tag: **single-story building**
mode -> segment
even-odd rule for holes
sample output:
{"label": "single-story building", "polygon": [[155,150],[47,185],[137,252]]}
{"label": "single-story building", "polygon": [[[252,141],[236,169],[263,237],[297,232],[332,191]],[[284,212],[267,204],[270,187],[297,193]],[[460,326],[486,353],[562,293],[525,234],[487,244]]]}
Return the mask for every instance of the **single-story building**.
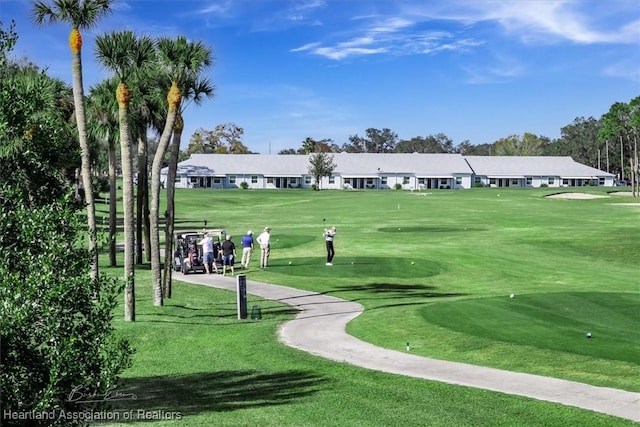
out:
{"label": "single-story building", "polygon": [[[462,156],[458,154],[388,153],[328,153],[336,167],[330,176],[322,178],[319,184],[321,189],[381,189],[400,188],[410,190],[433,189],[465,189],[477,185],[501,187],[538,187],[544,185],[551,187],[593,185],[614,186],[614,175],[576,162],[570,157]],[[310,170],[310,155],[203,154],[194,154],[189,159],[178,164],[175,186],[179,188],[237,188],[243,185],[253,189],[310,188],[316,184]],[[167,168],[163,168],[161,179],[166,185]]]}
{"label": "single-story building", "polygon": [[593,185],[600,186],[614,186],[615,175],[574,161],[571,157],[565,156],[465,156],[466,161],[473,172],[474,180],[474,185],[497,187],[577,187]]}

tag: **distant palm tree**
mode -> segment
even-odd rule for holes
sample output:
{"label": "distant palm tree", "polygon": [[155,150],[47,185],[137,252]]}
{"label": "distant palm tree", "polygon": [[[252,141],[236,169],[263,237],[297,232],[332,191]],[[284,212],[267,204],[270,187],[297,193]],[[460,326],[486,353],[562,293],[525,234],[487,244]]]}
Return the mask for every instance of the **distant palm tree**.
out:
{"label": "distant palm tree", "polygon": [[183,35],[173,39],[162,37],[157,42],[159,64],[165,70],[171,84],[167,94],[168,110],[165,124],[152,165],[151,186],[150,222],[151,232],[151,266],[152,272],[154,305],[159,306],[163,304],[163,293],[161,275],[159,227],[160,174],[163,162],[173,130],[176,119],[179,115],[181,102],[185,92],[185,83],[205,69],[212,63],[212,50],[201,42],[189,42]]}
{"label": "distant palm tree", "polygon": [[98,270],[97,235],[95,209],[91,170],[90,151],[88,142],[84,98],[82,66],[81,58],[82,38],[80,29],[90,28],[95,25],[101,17],[111,12],[111,0],[54,0],[50,2],[44,1],[35,1],[32,16],[35,23],[39,25],[45,23],[66,22],[71,24],[72,28],[69,40],[72,56],[72,71],[73,79],[72,83],[77,126],[81,151],[81,173],[86,203],[89,238],[89,250],[91,254],[91,264],[90,275],[93,280],[97,280]]}
{"label": "distant palm tree", "polygon": [[119,128],[118,109],[118,105],[114,96],[118,83],[117,79],[112,78],[103,81],[94,87],[90,88],[90,94],[88,99],[89,123],[95,123],[93,132],[97,135],[107,140],[108,150],[109,196],[109,244],[108,242],[109,252],[110,266],[116,267],[116,222],[117,218],[116,187],[116,138]]}
{"label": "distant palm tree", "polygon": [[115,95],[118,103],[118,111],[120,135],[123,199],[124,221],[124,273],[126,282],[125,289],[125,321],[135,321],[134,234],[135,234],[134,219],[133,172],[129,115],[130,91],[127,83],[135,74],[151,64],[155,56],[154,51],[154,44],[151,38],[147,37],[137,38],[132,31],[123,31],[99,36],[96,40],[96,55],[99,62],[118,76],[119,82]]}

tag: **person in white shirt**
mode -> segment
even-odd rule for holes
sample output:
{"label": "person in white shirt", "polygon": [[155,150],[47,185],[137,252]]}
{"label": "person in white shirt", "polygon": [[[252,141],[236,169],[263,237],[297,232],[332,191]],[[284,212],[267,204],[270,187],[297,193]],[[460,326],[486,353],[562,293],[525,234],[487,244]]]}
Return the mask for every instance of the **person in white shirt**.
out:
{"label": "person in white shirt", "polygon": [[263,268],[268,268],[268,261],[270,254],[270,227],[265,227],[263,232],[258,236],[256,240],[259,245],[261,250],[261,254],[260,267]]}
{"label": "person in white shirt", "polygon": [[336,227],[332,227],[331,229],[325,229],[323,235],[325,237],[327,253],[327,259],[326,266],[332,266],[332,260],[335,254],[333,243],[335,237],[336,231]]}
{"label": "person in white shirt", "polygon": [[205,268],[207,274],[211,274],[212,266],[217,274],[217,267],[215,263],[214,247],[214,243],[212,238],[209,234],[205,232],[202,240],[198,244],[202,246],[203,254],[203,260]]}

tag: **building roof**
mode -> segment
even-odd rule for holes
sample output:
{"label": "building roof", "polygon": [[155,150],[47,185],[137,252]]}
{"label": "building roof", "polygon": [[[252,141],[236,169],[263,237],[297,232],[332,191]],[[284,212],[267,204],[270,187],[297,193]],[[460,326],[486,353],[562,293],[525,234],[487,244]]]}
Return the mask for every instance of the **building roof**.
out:
{"label": "building roof", "polygon": [[[471,170],[460,154],[353,153],[327,153],[336,165],[335,174],[364,177],[407,173],[412,174],[434,176],[450,176],[464,174],[471,175]],[[310,155],[264,155],[242,154],[194,154],[187,160],[179,163],[177,175],[202,176],[248,175],[279,176],[300,176],[309,174]],[[162,173],[166,173],[165,167]]]}
{"label": "building roof", "polygon": [[614,175],[580,163],[576,162],[569,156],[465,156],[465,159],[473,171],[475,175],[491,177],[513,177],[536,176],[555,176],[569,178],[588,178],[598,176],[614,176]]}
{"label": "building roof", "polygon": [[[566,178],[589,178],[615,175],[576,162],[569,156],[463,156],[459,154],[407,153],[327,153],[336,165],[333,173],[345,177],[376,177],[408,174],[420,177],[440,178],[474,174],[478,176],[496,177],[555,176]],[[187,160],[179,163],[177,175],[202,176],[257,175],[277,177],[299,177],[309,174],[310,155],[287,155],[223,154],[194,154]],[[166,167],[162,172],[166,174]]]}

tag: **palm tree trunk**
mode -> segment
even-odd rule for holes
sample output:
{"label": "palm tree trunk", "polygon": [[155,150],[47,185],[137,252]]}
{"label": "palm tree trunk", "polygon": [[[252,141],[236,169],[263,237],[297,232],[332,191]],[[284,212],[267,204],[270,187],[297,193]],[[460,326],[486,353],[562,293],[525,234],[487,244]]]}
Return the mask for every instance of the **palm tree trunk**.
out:
{"label": "palm tree trunk", "polygon": [[109,186],[109,254],[110,266],[114,268],[117,264],[116,257],[117,208],[116,193],[116,161],[115,142],[111,132],[109,132],[108,141]]}
{"label": "palm tree trunk", "polygon": [[77,51],[72,51],[72,61],[73,89],[74,103],[81,153],[81,174],[85,195],[89,240],[88,248],[90,253],[90,276],[93,281],[97,280],[99,271],[98,270],[97,235],[95,208],[91,171],[91,161],[87,133],[82,72],[81,52],[79,48]]}
{"label": "palm tree trunk", "polygon": [[179,114],[176,120],[173,133],[173,141],[171,147],[171,154],[168,167],[166,186],[166,194],[167,204],[165,228],[165,272],[163,284],[164,291],[166,298],[171,298],[172,288],[173,241],[175,218],[175,180],[180,149],[181,138],[183,127],[183,120],[181,115]]}
{"label": "palm tree trunk", "polygon": [[[119,119],[121,154],[121,163],[123,179],[123,199],[124,221],[123,225],[124,231],[124,265],[125,287],[124,295],[125,309],[124,321],[135,321],[135,281],[134,270],[135,264],[134,249],[134,236],[135,232],[134,223],[134,205],[132,173],[131,139],[129,130],[128,111],[128,90],[123,82],[118,87]],[[126,94],[121,93],[126,91]]]}
{"label": "palm tree trunk", "polygon": [[143,223],[145,217],[144,206],[145,208],[146,177],[148,173],[147,168],[147,139],[146,135],[142,135],[138,141],[138,151],[137,155],[138,163],[138,173],[136,201],[136,261],[139,265],[143,263],[143,246],[146,250],[147,254],[149,253],[149,245],[143,245]]}
{"label": "palm tree trunk", "polygon": [[160,249],[159,232],[159,207],[160,189],[161,185],[160,178],[163,158],[167,150],[169,140],[172,133],[176,115],[176,111],[169,110],[166,121],[152,165],[151,184],[150,223],[151,237],[151,260],[153,295],[154,305],[159,306],[163,305],[163,298],[161,274]]}
{"label": "palm tree trunk", "polygon": [[179,107],[181,99],[181,92],[174,81],[167,94],[168,106],[168,112],[164,128],[152,163],[151,190],[152,194],[150,210],[151,248],[152,253],[151,266],[152,272],[154,305],[158,306],[163,304],[160,256],[159,227],[159,213],[160,179],[162,163],[167,150],[170,138],[173,132],[174,124],[178,115]]}

